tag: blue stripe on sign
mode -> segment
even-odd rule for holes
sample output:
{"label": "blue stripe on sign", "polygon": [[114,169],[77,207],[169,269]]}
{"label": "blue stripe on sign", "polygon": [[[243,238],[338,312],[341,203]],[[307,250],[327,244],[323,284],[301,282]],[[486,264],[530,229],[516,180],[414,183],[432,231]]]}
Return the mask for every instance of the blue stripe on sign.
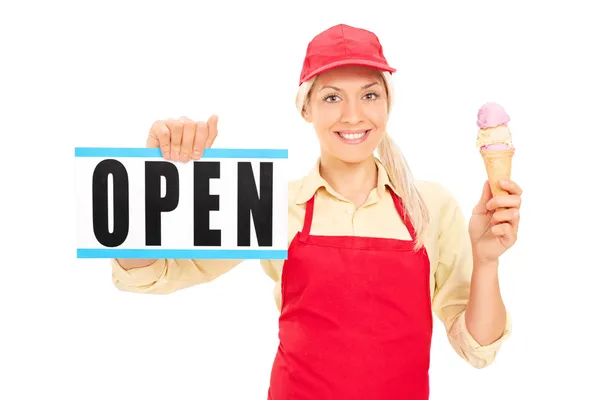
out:
{"label": "blue stripe on sign", "polygon": [[250,259],[283,260],[287,259],[287,250],[269,250],[247,249],[235,249],[231,250],[211,249],[196,250],[192,249],[188,250],[184,249],[118,249],[103,248],[99,249],[77,249],[77,258],[138,258],[142,259],[149,258],[201,259],[242,259],[246,260]]}
{"label": "blue stripe on sign", "polygon": [[[162,157],[160,149],[156,148],[102,148],[96,147],[92,148],[84,147],[75,147],[75,157],[143,157],[147,158],[158,157]],[[288,159],[288,149],[236,149],[210,148],[204,150],[203,158],[271,158]]]}

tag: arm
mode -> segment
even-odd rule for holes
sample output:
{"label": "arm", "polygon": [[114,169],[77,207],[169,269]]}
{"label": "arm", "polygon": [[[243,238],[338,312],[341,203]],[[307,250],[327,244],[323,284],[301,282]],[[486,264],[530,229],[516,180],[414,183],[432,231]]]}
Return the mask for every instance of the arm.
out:
{"label": "arm", "polygon": [[176,259],[138,260],[130,260],[112,259],[112,280],[115,287],[122,291],[138,293],[159,294],[166,294],[213,280],[237,266],[245,260],[182,260]]}
{"label": "arm", "polygon": [[492,262],[490,266],[481,262],[475,261],[472,275],[472,279],[470,287],[470,294],[465,313],[465,320],[467,328],[477,342],[483,345],[488,345],[502,337],[506,324],[506,310],[501,296],[498,275],[498,262]]}
{"label": "arm", "polygon": [[[511,321],[500,299],[497,276],[493,268],[484,269],[480,268],[488,265],[474,265],[472,248],[465,218],[458,204],[449,192],[441,189],[440,196],[441,200],[439,221],[438,249],[439,257],[435,275],[436,287],[433,302],[433,307],[436,314],[445,325],[449,341],[456,352],[474,367],[481,368],[488,366],[493,362],[502,344],[511,333]],[[469,309],[469,325],[465,318]],[[485,325],[491,321],[495,321],[491,327]],[[492,310],[492,315],[487,315]]]}
{"label": "arm", "polygon": [[471,240],[474,269],[472,275],[471,291],[465,315],[466,324],[475,339],[484,345],[488,345],[501,337],[506,323],[506,310],[501,297],[498,278],[499,257],[516,242],[519,222],[519,210],[521,203],[521,188],[514,182],[510,181],[501,183],[502,188],[506,190],[507,195],[493,196],[489,182],[485,181],[480,200],[473,210],[469,224],[469,233]]}

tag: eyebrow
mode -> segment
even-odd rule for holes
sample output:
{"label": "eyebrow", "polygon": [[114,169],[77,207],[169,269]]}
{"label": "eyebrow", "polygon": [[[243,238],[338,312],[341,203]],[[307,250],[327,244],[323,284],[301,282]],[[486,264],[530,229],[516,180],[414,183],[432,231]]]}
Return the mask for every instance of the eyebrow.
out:
{"label": "eyebrow", "polygon": [[[376,81],[368,84],[361,87],[361,91],[362,90],[372,87],[372,86],[380,84],[381,83]],[[324,86],[318,91],[329,88],[337,91],[343,91],[339,88],[334,86]]]}

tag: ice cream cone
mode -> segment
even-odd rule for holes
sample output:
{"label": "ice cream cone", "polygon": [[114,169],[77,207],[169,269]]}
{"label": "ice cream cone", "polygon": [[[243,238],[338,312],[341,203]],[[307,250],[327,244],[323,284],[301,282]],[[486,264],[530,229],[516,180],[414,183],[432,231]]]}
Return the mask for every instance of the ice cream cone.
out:
{"label": "ice cream cone", "polygon": [[500,180],[511,180],[512,159],[514,154],[514,148],[508,148],[510,149],[498,150],[489,150],[481,149],[480,152],[484,161],[491,189],[493,196],[506,195],[509,193],[500,186]]}

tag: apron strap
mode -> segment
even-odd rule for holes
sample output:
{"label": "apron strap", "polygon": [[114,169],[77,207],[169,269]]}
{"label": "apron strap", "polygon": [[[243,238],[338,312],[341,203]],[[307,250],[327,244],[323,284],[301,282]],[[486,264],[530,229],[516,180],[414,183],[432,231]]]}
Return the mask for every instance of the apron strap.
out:
{"label": "apron strap", "polygon": [[[417,240],[416,239],[416,232],[410,219],[406,213],[402,200],[392,191],[390,191],[393,200],[397,211],[410,234],[413,241]],[[304,216],[303,228],[301,232],[301,239],[306,240],[310,234],[313,216],[314,208],[314,202],[315,196],[313,195],[306,204],[305,217]]]}
{"label": "apron strap", "polygon": [[403,222],[407,228],[410,234],[413,241],[416,241],[416,232],[410,219],[405,210],[403,203],[401,199],[394,191],[390,190],[390,193],[392,197],[397,210],[401,217]]}
{"label": "apron strap", "polygon": [[311,226],[313,217],[314,203],[314,195],[306,202],[306,207],[304,219],[303,228],[301,232],[301,239],[306,240],[310,234]]}

